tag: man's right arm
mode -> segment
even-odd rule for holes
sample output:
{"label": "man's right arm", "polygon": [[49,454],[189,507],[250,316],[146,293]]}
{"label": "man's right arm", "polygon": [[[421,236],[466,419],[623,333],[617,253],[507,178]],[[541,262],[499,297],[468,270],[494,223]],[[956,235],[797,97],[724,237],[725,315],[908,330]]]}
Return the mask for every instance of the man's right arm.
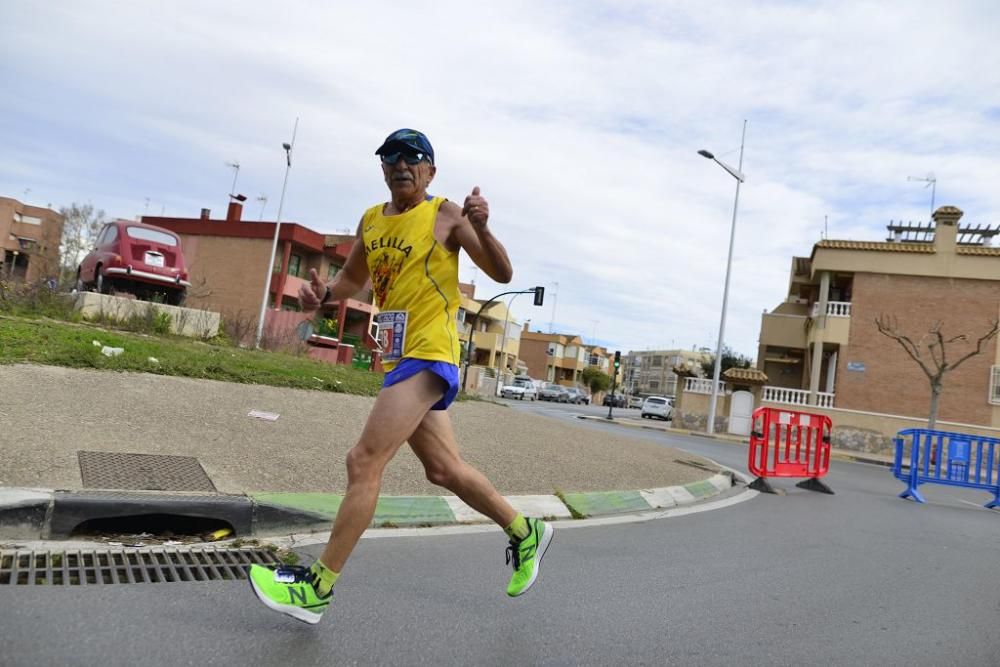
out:
{"label": "man's right arm", "polygon": [[310,282],[300,287],[299,296],[300,305],[304,311],[309,312],[316,310],[324,303],[335,302],[354,295],[363,288],[369,277],[363,245],[361,222],[359,222],[356,234],[356,238],[343,268],[330,282],[321,281],[315,269],[310,269]]}

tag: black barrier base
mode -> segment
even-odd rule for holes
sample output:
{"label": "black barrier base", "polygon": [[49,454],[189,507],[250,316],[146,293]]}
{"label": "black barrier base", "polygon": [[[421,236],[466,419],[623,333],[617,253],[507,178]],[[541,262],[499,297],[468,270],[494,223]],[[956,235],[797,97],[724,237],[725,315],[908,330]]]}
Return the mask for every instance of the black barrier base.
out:
{"label": "black barrier base", "polygon": [[774,489],[764,477],[757,477],[754,481],[749,484],[748,488],[764,493],[779,495],[784,495],[784,493]]}
{"label": "black barrier base", "polygon": [[819,492],[831,495],[834,495],[834,491],[827,485],[817,478],[810,478],[796,484],[798,488]]}

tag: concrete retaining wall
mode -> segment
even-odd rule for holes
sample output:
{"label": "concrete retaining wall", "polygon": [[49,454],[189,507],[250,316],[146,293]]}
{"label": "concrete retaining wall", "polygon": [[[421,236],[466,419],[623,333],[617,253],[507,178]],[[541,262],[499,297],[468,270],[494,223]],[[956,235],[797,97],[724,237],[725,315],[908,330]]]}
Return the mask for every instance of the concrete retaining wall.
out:
{"label": "concrete retaining wall", "polygon": [[81,292],[76,295],[75,309],[85,317],[92,318],[108,317],[118,320],[127,320],[133,317],[155,317],[159,313],[164,313],[170,318],[171,332],[179,335],[204,339],[211,338],[218,334],[220,323],[220,314],[216,312],[174,306],[91,292]]}

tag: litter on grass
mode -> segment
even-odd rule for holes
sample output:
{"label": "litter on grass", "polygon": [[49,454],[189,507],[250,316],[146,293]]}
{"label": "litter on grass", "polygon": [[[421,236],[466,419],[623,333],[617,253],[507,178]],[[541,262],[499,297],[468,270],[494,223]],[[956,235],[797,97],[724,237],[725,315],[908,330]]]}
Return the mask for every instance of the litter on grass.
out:
{"label": "litter on grass", "polygon": [[248,416],[257,418],[268,421],[276,421],[280,414],[256,410],[251,410],[248,414]]}

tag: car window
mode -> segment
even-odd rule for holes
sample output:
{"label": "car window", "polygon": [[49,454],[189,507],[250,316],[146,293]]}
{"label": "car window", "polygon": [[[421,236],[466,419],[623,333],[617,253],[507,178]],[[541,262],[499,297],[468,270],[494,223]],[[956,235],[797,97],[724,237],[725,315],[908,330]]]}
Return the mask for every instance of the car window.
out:
{"label": "car window", "polygon": [[118,230],[116,226],[113,225],[108,227],[103,243],[107,244],[117,239],[118,235]]}
{"label": "car window", "polygon": [[173,236],[164,232],[159,231],[146,228],[136,227],[127,227],[126,230],[129,237],[140,240],[145,240],[150,241],[164,245],[173,246],[177,246],[177,239]]}
{"label": "car window", "polygon": [[649,398],[645,400],[650,404],[663,405],[667,404],[665,399],[655,398]]}
{"label": "car window", "polygon": [[95,247],[100,246],[104,244],[108,236],[109,229],[113,229],[113,225],[107,225],[102,229],[95,242]]}

